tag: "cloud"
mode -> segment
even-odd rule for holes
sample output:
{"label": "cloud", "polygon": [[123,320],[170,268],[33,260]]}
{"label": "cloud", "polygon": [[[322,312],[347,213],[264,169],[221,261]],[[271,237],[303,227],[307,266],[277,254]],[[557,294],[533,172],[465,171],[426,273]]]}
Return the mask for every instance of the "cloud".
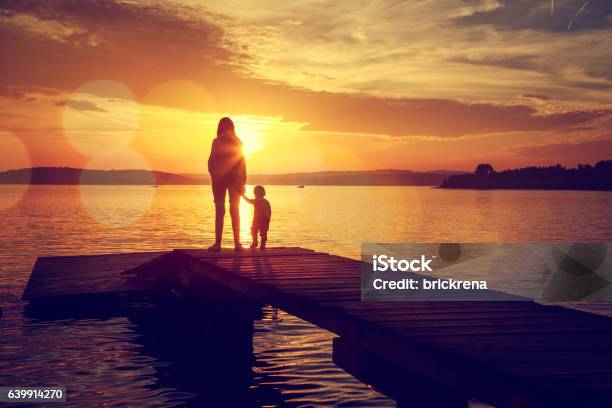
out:
{"label": "cloud", "polygon": [[[612,82],[612,64],[609,59],[608,61],[603,61],[599,63],[595,63],[590,65],[586,70],[587,74],[593,77],[606,79],[608,81]],[[612,42],[610,42],[610,46],[612,46]]]}
{"label": "cloud", "polygon": [[11,4],[7,3],[0,17],[0,24],[6,27],[10,27],[21,30],[35,36],[39,36],[60,42],[66,42],[72,40],[77,40],[85,31],[85,29],[77,26],[71,26],[58,21],[47,19],[41,19],[34,15],[21,12],[19,10],[11,9]]}
{"label": "cloud", "polygon": [[[178,4],[103,2],[85,0],[81,2],[28,0],[3,2],[6,17],[26,15],[49,24],[37,32],[23,25],[0,26],[7,41],[0,43],[0,55],[10,55],[0,67],[0,84],[54,88],[67,95],[92,80],[110,79],[127,85],[139,101],[145,101],[150,91],[162,83],[179,79],[193,82],[210,97],[209,111],[282,117],[289,121],[304,123],[306,130],[403,136],[429,136],[447,138],[495,133],[570,130],[610,115],[607,105],[599,106],[594,98],[610,98],[604,91],[611,83],[578,76],[559,79],[559,70],[572,71],[573,65],[553,62],[564,50],[546,51],[540,37],[495,35],[481,28],[448,26],[448,18],[460,14],[468,16],[514,6],[504,3],[498,8],[475,1],[458,9],[445,2],[394,3],[377,1],[357,6],[330,2],[324,13],[319,3],[287,4],[274,9],[263,7],[257,2],[240,7],[231,1],[215,4],[212,10]],[[568,104],[547,114],[516,99],[521,90],[549,95],[556,103],[558,96],[582,98],[580,108]],[[190,111],[199,111],[204,104],[186,92],[154,103]],[[579,61],[578,52],[585,48],[580,41],[570,44],[576,51],[562,58]],[[82,105],[83,100],[70,108],[86,110],[101,109],[98,105]],[[475,75],[474,64],[487,68],[486,74]],[[609,52],[607,48],[596,55],[600,62]],[[452,48],[446,46],[450,35],[454,40]],[[40,75],[40,65],[45,64],[45,75]],[[589,91],[583,95],[573,87]]]}
{"label": "cloud", "polygon": [[449,62],[455,62],[476,65],[498,67],[510,69],[534,71],[542,70],[542,64],[539,59],[534,56],[528,55],[512,55],[508,56],[487,56],[479,58],[473,58],[462,56],[458,56],[449,58]]}
{"label": "cloud", "polygon": [[553,159],[557,161],[561,161],[579,163],[593,163],[600,160],[608,159],[612,159],[612,135],[606,138],[577,142],[558,143],[521,147],[514,149],[515,153],[532,158],[549,159]]}
{"label": "cloud", "polygon": [[75,110],[82,111],[102,112],[106,112],[108,111],[100,107],[94,103],[90,101],[80,100],[71,100],[67,101],[59,101],[55,102],[55,106],[68,107]]}
{"label": "cloud", "polygon": [[[227,49],[220,26],[224,21],[221,16],[213,16],[207,11],[185,6],[166,6],[153,3],[143,4],[85,0],[77,2],[62,0],[50,2],[35,0],[3,1],[2,10],[4,18],[0,19],[0,28],[3,38],[0,48],[0,55],[11,55],[4,59],[0,73],[0,83],[30,86],[42,83],[60,89],[76,88],[84,82],[99,79],[122,79],[127,82],[154,81],[172,75],[181,77],[199,75],[222,71],[218,61],[237,61],[241,59],[241,51]],[[33,32],[29,25],[9,23],[17,17],[31,21],[44,22],[47,28]],[[45,65],[45,75],[40,75],[40,63]],[[66,26],[71,34],[66,34]]]}
{"label": "cloud", "polygon": [[36,102],[39,98],[57,94],[59,91],[47,88],[29,87],[22,87],[4,86],[0,85],[0,98],[4,98],[23,101],[26,102]]}
{"label": "cloud", "polygon": [[[567,32],[569,23],[585,2],[581,0],[556,1],[554,11],[551,15],[550,3],[545,1],[521,0],[500,0],[498,7],[489,10],[477,11],[473,13],[455,18],[454,22],[460,26],[471,26],[488,25],[503,30],[520,30],[527,29],[552,32]],[[574,21],[571,27],[571,31],[592,30],[604,30],[612,28],[612,3],[608,0],[590,0],[587,6]]]}
{"label": "cloud", "polygon": [[[228,26],[228,35],[253,56],[253,62],[241,68],[252,76],[306,88],[334,92],[365,93],[396,97],[407,97],[498,101],[516,97],[518,90],[536,90],[566,101],[609,100],[602,81],[591,81],[587,76],[600,74],[603,69],[592,67],[607,67],[612,56],[609,29],[585,30],[585,25],[577,20],[571,32],[567,31],[568,18],[583,4],[581,0],[555,0],[557,11],[550,17],[550,3],[546,1],[466,1],[462,3],[447,0],[411,2],[378,0],[348,5],[336,2],[300,2],[299,8],[289,3],[274,8],[262,7],[262,1],[254,0],[240,7],[237,1],[230,0],[209,6],[237,20]],[[590,5],[582,12],[599,21],[610,21],[606,0],[594,0],[592,9]],[[542,30],[539,22],[533,22],[534,16],[547,22],[552,18],[561,32]],[[474,64],[482,67],[481,75],[474,75]],[[286,25],[284,21],[300,21],[299,25]],[[523,75],[512,70],[523,70],[527,75]],[[355,33],[359,37],[365,41],[355,41]]]}
{"label": "cloud", "polygon": [[552,98],[548,96],[539,94],[530,94],[526,93],[528,94],[522,94],[521,96],[522,98],[539,100],[540,101],[547,101],[552,100]]}
{"label": "cloud", "polygon": [[598,110],[576,110],[560,113],[542,114],[532,107],[524,105],[500,105],[485,103],[464,103],[455,101],[441,100],[388,99],[362,96],[350,96],[339,94],[311,94],[310,98],[316,107],[310,104],[301,105],[300,112],[305,112],[303,117],[295,116],[290,117],[297,121],[304,121],[308,118],[309,124],[306,129],[380,134],[396,136],[427,135],[442,137],[450,137],[504,132],[553,130],[566,129],[592,122],[597,119],[610,117],[612,111],[604,109]]}
{"label": "cloud", "polygon": [[24,100],[28,98],[28,95],[22,90],[17,88],[5,86],[0,86],[0,97],[4,97],[7,98]]}

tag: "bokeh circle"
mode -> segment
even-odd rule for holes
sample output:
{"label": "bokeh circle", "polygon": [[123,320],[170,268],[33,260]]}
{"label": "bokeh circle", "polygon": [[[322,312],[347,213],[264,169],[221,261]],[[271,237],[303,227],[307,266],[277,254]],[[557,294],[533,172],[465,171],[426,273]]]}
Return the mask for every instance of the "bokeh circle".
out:
{"label": "bokeh circle", "polygon": [[[156,178],[148,162],[137,152],[128,148],[124,148],[102,153],[92,158],[85,168],[80,181],[80,195],[84,208],[91,217],[104,224],[119,227],[134,223],[146,214],[153,204],[155,194]],[[105,184],[111,174],[100,169],[108,169],[111,168],[121,168],[134,170],[117,170],[112,173],[114,185]]]}

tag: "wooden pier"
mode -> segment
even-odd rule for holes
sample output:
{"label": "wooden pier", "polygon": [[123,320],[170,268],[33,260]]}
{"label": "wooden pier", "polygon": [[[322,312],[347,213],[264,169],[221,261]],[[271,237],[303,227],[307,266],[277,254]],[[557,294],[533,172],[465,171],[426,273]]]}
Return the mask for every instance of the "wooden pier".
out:
{"label": "wooden pier", "polygon": [[531,302],[362,302],[360,290],[360,261],[300,248],[271,248],[265,251],[215,252],[188,249],[164,252],[45,258],[37,261],[23,296],[24,300],[39,302],[61,299],[68,301],[92,294],[149,293],[158,290],[171,290],[183,296],[201,297],[208,301],[242,302],[246,301],[270,304],[339,336],[334,343],[334,361],[354,376],[397,399],[399,405],[421,403],[430,406],[466,406],[469,398],[476,397],[497,407],[612,407],[612,319],[556,306],[546,306]]}

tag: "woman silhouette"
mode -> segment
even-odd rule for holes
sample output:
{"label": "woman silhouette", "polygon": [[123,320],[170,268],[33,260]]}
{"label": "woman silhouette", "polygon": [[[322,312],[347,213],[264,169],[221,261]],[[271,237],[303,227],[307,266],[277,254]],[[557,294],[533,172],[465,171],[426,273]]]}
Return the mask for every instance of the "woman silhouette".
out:
{"label": "woman silhouette", "polygon": [[238,252],[243,249],[240,240],[240,222],[239,209],[240,197],[244,193],[246,181],[246,166],[244,156],[242,152],[242,143],[235,133],[234,124],[230,118],[224,117],[218,122],[217,134],[212,143],[210,155],[208,161],[208,169],[211,179],[215,205],[215,242],[208,250],[220,251],[221,247],[225,210],[225,202],[226,192],[229,192],[230,211],[235,248]]}

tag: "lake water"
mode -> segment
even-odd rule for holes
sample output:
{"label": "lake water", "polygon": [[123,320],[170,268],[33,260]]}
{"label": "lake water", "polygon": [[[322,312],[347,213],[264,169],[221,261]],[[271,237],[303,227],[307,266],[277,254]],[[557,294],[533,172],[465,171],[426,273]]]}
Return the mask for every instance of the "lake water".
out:
{"label": "lake water", "polygon": [[[81,314],[74,310],[51,318],[27,315],[20,297],[37,256],[161,250],[207,246],[212,242],[213,204],[209,186],[29,186],[0,186],[0,306],[4,313],[0,321],[0,385],[68,385],[71,406],[98,406],[102,400],[113,406],[129,400],[132,405],[205,405],[231,395],[238,404],[264,406],[307,406],[337,403],[346,406],[394,406],[394,402],[366,387],[331,362],[331,342],[333,335],[283,312],[266,307],[254,327],[252,362],[230,370],[214,350],[223,343],[204,327],[191,327],[165,318],[164,312],[147,302],[127,304],[105,316]],[[422,187],[296,187],[272,186],[266,188],[273,210],[269,246],[301,246],[358,259],[361,242],[606,242],[612,239],[612,193],[565,191],[493,191],[445,190]],[[249,244],[250,205],[241,204],[243,242]],[[602,313],[609,313],[608,306],[585,305]],[[231,243],[229,221],[226,226],[226,244]]]}

